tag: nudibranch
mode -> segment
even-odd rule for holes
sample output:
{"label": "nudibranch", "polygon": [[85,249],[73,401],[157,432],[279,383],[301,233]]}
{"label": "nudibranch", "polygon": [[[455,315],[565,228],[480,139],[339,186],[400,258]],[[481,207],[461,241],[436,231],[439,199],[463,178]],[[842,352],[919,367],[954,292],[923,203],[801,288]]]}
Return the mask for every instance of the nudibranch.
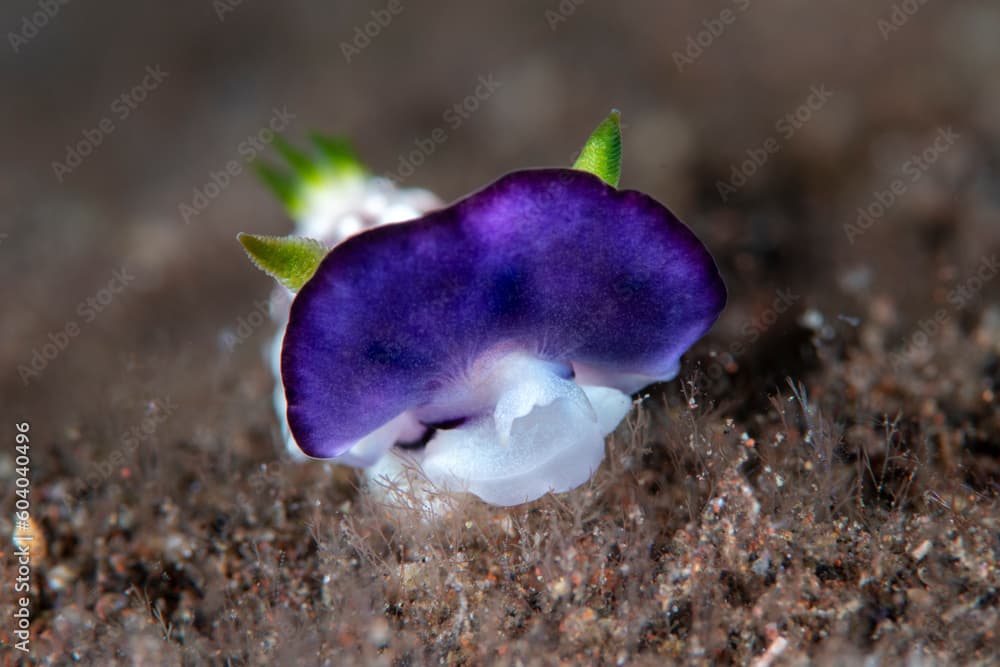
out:
{"label": "nudibranch", "polygon": [[297,284],[281,346],[280,371],[291,437],[306,456],[387,471],[386,457],[404,460],[436,488],[471,493],[494,505],[514,505],[577,487],[588,480],[604,459],[605,440],[631,409],[630,393],[676,376],[681,355],[710,329],[726,302],[726,289],[708,249],[667,208],[643,193],[617,189],[618,122],[615,113],[598,128],[575,167],[516,171],[456,202],[404,222],[373,226],[327,248],[298,249],[314,259]]}

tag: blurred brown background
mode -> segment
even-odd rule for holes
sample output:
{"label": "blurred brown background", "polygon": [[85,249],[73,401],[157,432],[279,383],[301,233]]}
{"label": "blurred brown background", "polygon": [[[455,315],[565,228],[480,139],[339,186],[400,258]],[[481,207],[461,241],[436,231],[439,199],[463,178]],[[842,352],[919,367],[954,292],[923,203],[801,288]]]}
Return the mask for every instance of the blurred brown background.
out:
{"label": "blurred brown background", "polygon": [[[240,230],[281,233],[291,228],[281,208],[246,170],[186,225],[178,208],[230,160],[246,161],[240,143],[266,126],[276,107],[294,115],[283,136],[300,143],[309,128],[349,136],[375,173],[388,173],[438,126],[448,135],[405,182],[453,199],[516,167],[566,164],[588,132],[612,106],[622,108],[625,131],[623,186],[651,192],[706,237],[724,269],[733,297],[717,337],[736,336],[758,299],[771,300],[775,289],[791,288],[827,316],[866,316],[845,285],[889,296],[901,310],[900,336],[932,309],[933,290],[975,269],[980,257],[1000,244],[997,144],[1000,140],[1000,7],[991,2],[908,3],[894,11],[892,2],[813,3],[781,2],[537,2],[408,4],[348,58],[344,49],[389,3],[228,2],[64,4],[42,23],[36,2],[5,3],[1,24],[9,31],[0,66],[5,86],[2,241],[0,275],[6,292],[0,351],[5,409],[37,420],[36,431],[57,439],[67,424],[117,428],[119,404],[171,395],[183,411],[183,429],[216,428],[211,413],[240,398],[239,385],[259,370],[255,349],[269,331],[231,353],[218,349],[219,336],[269,290],[268,278],[249,268],[233,236]],[[960,137],[853,245],[844,229],[901,171],[910,154],[922,152],[946,126]],[[71,320],[80,320],[81,333],[26,387],[16,369]],[[124,266],[135,280],[90,322],[83,322],[76,306],[99,291]],[[779,148],[724,202],[717,186],[770,137]],[[106,117],[114,127],[78,166],[57,178],[53,168]],[[502,84],[454,129],[444,112],[474,93],[481,75]],[[143,83],[147,66],[167,73],[125,117],[120,95]],[[806,102],[815,86],[830,95],[791,126],[778,123]]]}

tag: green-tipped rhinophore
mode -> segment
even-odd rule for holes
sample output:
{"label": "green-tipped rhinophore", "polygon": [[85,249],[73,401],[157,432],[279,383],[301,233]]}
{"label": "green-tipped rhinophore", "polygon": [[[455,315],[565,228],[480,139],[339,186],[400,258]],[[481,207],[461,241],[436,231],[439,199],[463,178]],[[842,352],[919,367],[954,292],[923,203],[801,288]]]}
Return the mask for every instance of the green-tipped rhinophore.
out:
{"label": "green-tipped rhinophore", "polygon": [[352,172],[365,173],[361,163],[349,142],[345,139],[331,137],[312,131],[309,136],[314,146],[319,153],[326,167],[339,172]]}
{"label": "green-tipped rhinophore", "polygon": [[303,191],[311,187],[319,187],[327,182],[350,177],[363,176],[366,172],[347,141],[312,132],[310,136],[314,151],[310,152],[301,151],[279,137],[274,140],[275,148],[292,169],[288,172],[262,161],[255,164],[255,168],[260,178],[278,198],[294,218],[302,213],[305,200]]}
{"label": "green-tipped rhinophore", "polygon": [[594,174],[613,187],[617,188],[620,180],[621,166],[621,145],[620,112],[615,108],[602,123],[591,134],[579,156],[573,165],[573,168]]}
{"label": "green-tipped rhinophore", "polygon": [[285,237],[264,236],[240,233],[238,239],[245,249],[252,262],[259,268],[273,277],[290,290],[297,291],[312,277],[328,249],[320,242],[312,239],[291,236]]}
{"label": "green-tipped rhinophore", "polygon": [[256,162],[254,167],[260,179],[282,203],[286,209],[293,217],[299,214],[302,210],[301,183],[294,176],[263,162]]}
{"label": "green-tipped rhinophore", "polygon": [[308,183],[314,183],[320,180],[322,175],[320,168],[314,159],[305,153],[295,148],[281,137],[276,137],[274,143],[276,150],[288,163],[291,167],[295,175],[302,181]]}

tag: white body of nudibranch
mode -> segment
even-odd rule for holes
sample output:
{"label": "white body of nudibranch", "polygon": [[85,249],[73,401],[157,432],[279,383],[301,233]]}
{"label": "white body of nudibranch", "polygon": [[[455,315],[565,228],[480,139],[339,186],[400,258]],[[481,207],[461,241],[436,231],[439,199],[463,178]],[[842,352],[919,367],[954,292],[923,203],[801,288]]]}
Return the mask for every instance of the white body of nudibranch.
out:
{"label": "white body of nudibranch", "polygon": [[[441,202],[432,192],[417,188],[399,188],[391,180],[358,172],[353,172],[304,187],[302,194],[302,212],[296,216],[294,235],[319,240],[331,248],[352,235],[376,226],[414,219],[441,206]],[[280,358],[282,342],[292,300],[294,294],[280,284],[272,293],[270,301],[270,314],[277,327],[277,333],[265,350],[276,381],[273,397],[274,405],[281,427],[286,449],[295,458],[306,459],[291,435],[286,419],[286,404],[280,373]],[[335,462],[357,466],[367,465],[348,453],[338,458]]]}

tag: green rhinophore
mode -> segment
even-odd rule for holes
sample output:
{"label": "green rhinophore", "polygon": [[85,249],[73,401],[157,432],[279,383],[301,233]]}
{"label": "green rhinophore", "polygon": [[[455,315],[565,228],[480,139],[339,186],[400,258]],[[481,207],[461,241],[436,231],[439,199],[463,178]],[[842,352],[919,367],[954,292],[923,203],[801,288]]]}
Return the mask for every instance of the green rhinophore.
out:
{"label": "green rhinophore", "polygon": [[255,164],[255,168],[260,178],[278,198],[294,218],[302,213],[306,198],[304,192],[310,188],[319,187],[336,180],[363,176],[367,173],[347,141],[313,132],[310,136],[314,151],[310,152],[301,151],[279,137],[275,139],[275,149],[291,167],[289,172],[262,161]]}
{"label": "green rhinophore", "polygon": [[608,116],[591,134],[579,156],[573,165],[573,168],[594,174],[613,187],[617,188],[620,180],[621,166],[621,145],[620,112],[615,108]]}
{"label": "green rhinophore", "polygon": [[266,236],[241,233],[237,236],[252,261],[256,266],[273,277],[290,290],[297,291],[312,277],[323,258],[327,253],[327,249],[321,242],[311,239],[293,236],[283,237]]}
{"label": "green rhinophore", "polygon": [[353,173],[362,174],[366,172],[350,143],[345,139],[331,137],[312,131],[309,136],[314,146],[320,155],[324,167],[328,170],[343,174]]}

